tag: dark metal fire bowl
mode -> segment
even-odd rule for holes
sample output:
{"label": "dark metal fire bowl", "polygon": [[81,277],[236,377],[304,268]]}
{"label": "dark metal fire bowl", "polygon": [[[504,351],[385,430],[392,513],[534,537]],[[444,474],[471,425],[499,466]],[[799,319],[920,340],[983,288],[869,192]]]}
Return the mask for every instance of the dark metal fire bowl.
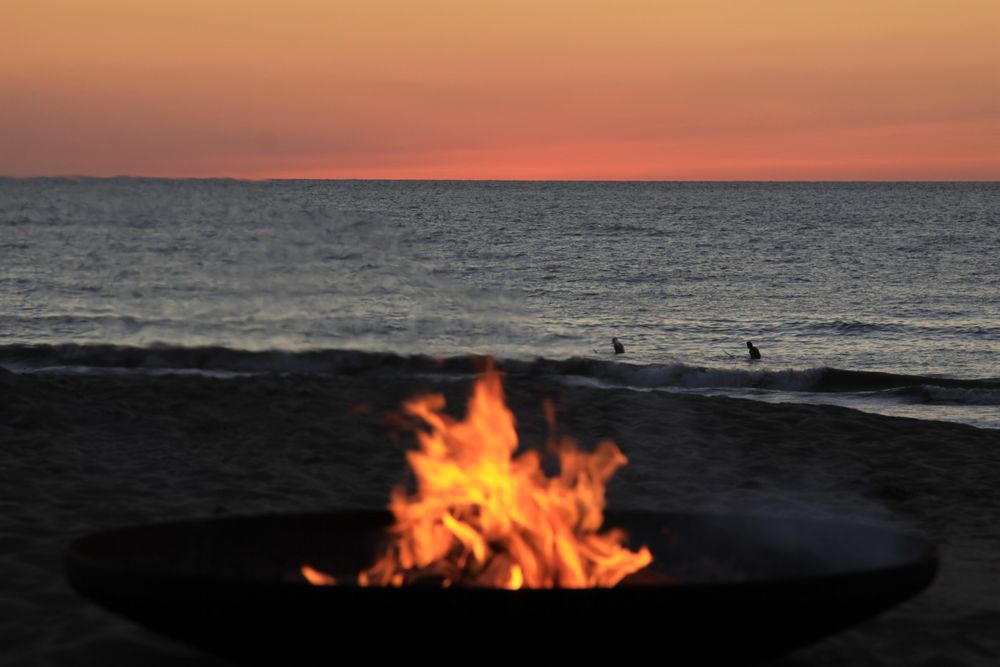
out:
{"label": "dark metal fire bowl", "polygon": [[613,589],[508,591],[492,589],[420,587],[395,588],[313,587],[298,574],[304,562],[349,581],[373,561],[391,517],[385,512],[359,512],[266,516],[184,522],[123,529],[82,538],[68,547],[66,562],[70,583],[87,598],[158,632],[237,661],[273,665],[341,662],[360,651],[374,662],[396,659],[443,662],[518,659],[636,658],[648,655],[659,662],[712,664],[753,661],[804,645],[864,620],[920,592],[937,572],[937,551],[922,539],[886,528],[840,523],[736,516],[609,513],[605,525],[627,529],[633,545],[648,544],[655,563]]}

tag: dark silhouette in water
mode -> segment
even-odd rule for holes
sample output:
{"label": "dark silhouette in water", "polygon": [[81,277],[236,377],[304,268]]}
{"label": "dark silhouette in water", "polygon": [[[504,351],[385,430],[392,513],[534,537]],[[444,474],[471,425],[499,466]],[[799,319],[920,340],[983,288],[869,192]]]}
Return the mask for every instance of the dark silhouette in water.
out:
{"label": "dark silhouette in water", "polygon": [[614,349],[615,354],[622,354],[625,352],[624,345],[619,341],[617,337],[613,337],[612,342]]}
{"label": "dark silhouette in water", "polygon": [[749,351],[750,359],[761,359],[761,355],[759,349],[753,345],[752,341],[747,341],[746,345]]}

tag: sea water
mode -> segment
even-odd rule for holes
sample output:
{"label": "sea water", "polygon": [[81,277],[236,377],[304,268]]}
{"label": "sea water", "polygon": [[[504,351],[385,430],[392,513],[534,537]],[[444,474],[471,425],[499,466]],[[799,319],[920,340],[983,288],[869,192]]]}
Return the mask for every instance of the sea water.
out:
{"label": "sea water", "polygon": [[[328,372],[386,365],[385,352],[434,358],[490,353],[510,365],[599,386],[731,395],[759,400],[840,404],[875,412],[1000,428],[1000,183],[743,183],[268,181],[117,179],[0,179],[0,365],[16,371],[247,372]],[[761,349],[762,361],[748,361],[747,340]],[[625,355],[613,354],[612,336],[625,344]]]}

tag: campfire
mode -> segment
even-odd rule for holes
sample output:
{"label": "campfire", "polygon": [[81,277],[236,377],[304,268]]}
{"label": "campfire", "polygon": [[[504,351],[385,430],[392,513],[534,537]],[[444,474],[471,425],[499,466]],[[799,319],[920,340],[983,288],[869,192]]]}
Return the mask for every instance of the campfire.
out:
{"label": "campfire", "polygon": [[[568,438],[552,435],[547,448],[519,450],[513,415],[506,406],[499,374],[490,368],[475,385],[464,420],[450,418],[439,394],[414,398],[403,406],[417,430],[417,446],[406,454],[413,477],[393,491],[388,510],[221,517],[123,528],[81,537],[66,550],[68,580],[82,595],[146,627],[230,659],[253,664],[316,664],[330,659],[331,646],[370,646],[381,661],[412,662],[416,654],[458,659],[487,654],[492,660],[523,661],[525,642],[484,642],[483,628],[516,627],[557,637],[581,637],[580,641],[546,642],[559,660],[619,659],[623,650],[645,655],[663,649],[663,627],[670,627],[670,660],[698,664],[739,664],[779,654],[862,621],[919,592],[932,580],[938,566],[935,547],[921,538],[885,527],[792,518],[605,510],[605,484],[626,459],[613,443],[600,443],[588,454]],[[371,645],[372,627],[392,640]]]}
{"label": "campfire", "polygon": [[[628,461],[613,441],[600,442],[593,452],[581,451],[572,437],[552,435],[547,449],[558,461],[558,473],[550,477],[543,468],[541,454],[531,450],[519,452],[514,416],[506,405],[500,374],[490,365],[475,384],[465,419],[456,420],[444,413],[445,399],[439,394],[421,396],[404,403],[404,411],[423,425],[415,431],[419,448],[406,453],[416,482],[413,490],[402,484],[392,491],[389,506],[395,521],[388,533],[388,545],[373,565],[357,574],[356,583],[361,586],[401,587],[415,584],[513,589],[611,587],[653,561],[648,547],[632,551],[624,545],[628,535],[616,529],[602,531],[605,503],[605,485],[616,470]],[[305,563],[300,572],[313,585],[337,585],[338,579]],[[546,412],[555,434],[552,409]]]}

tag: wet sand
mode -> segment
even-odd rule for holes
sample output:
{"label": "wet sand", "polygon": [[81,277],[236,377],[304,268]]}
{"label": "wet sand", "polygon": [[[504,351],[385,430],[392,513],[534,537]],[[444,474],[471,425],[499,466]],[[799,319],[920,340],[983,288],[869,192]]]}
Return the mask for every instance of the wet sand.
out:
{"label": "wet sand", "polygon": [[[430,388],[445,391],[452,411],[463,412],[469,382],[390,377],[256,377],[224,380],[199,377],[20,375],[3,373],[0,379],[0,661],[6,665],[220,665],[225,663],[154,635],[85,601],[69,588],[62,570],[62,550],[73,538],[109,528],[173,519],[384,506],[391,487],[401,478],[408,437],[394,428],[392,416],[403,399]],[[553,397],[561,430],[589,446],[606,437],[615,440],[630,459],[609,485],[610,508],[806,516],[902,525],[924,533],[940,546],[943,565],[935,583],[922,595],[864,625],[775,661],[776,665],[974,665],[1000,662],[1000,432],[946,423],[881,417],[843,408],[768,404],[741,400],[568,386],[536,377],[512,379],[506,384],[523,442],[539,444],[547,435],[540,401]]]}

